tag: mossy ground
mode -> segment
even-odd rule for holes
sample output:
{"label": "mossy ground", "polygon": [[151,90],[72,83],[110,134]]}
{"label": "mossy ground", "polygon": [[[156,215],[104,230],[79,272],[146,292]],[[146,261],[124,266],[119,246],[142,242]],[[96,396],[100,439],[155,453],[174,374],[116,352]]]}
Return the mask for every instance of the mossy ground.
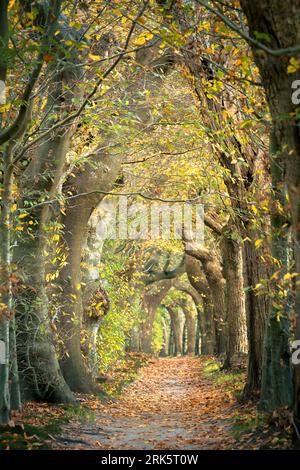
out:
{"label": "mossy ground", "polygon": [[264,413],[259,411],[259,403],[241,403],[242,393],[244,388],[246,377],[246,371],[243,369],[229,370],[222,370],[222,363],[215,358],[209,357],[203,364],[203,373],[206,378],[210,379],[219,386],[224,387],[224,391],[230,399],[234,397],[239,405],[233,421],[231,430],[232,434],[237,441],[243,442],[246,448],[259,450],[268,449],[288,449],[292,448],[292,428],[288,420],[288,410],[280,410],[274,413]]}

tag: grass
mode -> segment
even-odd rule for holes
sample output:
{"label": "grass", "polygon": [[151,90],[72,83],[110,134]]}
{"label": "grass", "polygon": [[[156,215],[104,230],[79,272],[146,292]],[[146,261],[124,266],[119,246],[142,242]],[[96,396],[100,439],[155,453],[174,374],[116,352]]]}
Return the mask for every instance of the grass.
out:
{"label": "grass", "polygon": [[[244,403],[238,407],[237,412],[233,420],[231,430],[232,435],[239,443],[243,443],[244,448],[255,449],[287,449],[291,448],[291,430],[286,426],[280,426],[277,422],[270,421],[272,415],[258,411],[256,403]],[[220,361],[215,358],[209,358],[203,364],[203,374],[206,378],[210,379],[218,386],[224,388],[224,392],[236,401],[240,399],[244,387],[246,376],[245,371],[239,369],[231,371],[222,370]]]}
{"label": "grass", "polygon": [[226,384],[226,391],[231,394],[237,399],[240,398],[242,392],[244,387],[245,379],[245,371],[240,369],[232,371],[221,370],[221,363],[215,358],[210,358],[204,362],[203,371],[203,375],[207,378],[212,379],[216,384],[221,386]]}

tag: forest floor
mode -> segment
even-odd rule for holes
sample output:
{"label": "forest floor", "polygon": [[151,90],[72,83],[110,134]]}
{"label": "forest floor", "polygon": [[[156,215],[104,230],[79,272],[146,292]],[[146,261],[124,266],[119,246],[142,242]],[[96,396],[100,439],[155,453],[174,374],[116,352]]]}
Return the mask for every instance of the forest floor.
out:
{"label": "forest floor", "polygon": [[284,423],[280,428],[275,418],[271,420],[257,412],[256,403],[240,404],[238,398],[244,383],[245,373],[243,369],[228,373],[220,370],[218,362],[212,358],[197,358],[187,357],[150,359],[137,355],[131,355],[108,375],[103,386],[110,397],[104,402],[96,397],[78,396],[81,403],[80,407],[68,408],[51,406],[44,404],[27,404],[21,416],[16,416],[9,436],[0,437],[0,448],[24,448],[29,449],[40,448],[63,449],[132,450],[169,449],[193,450],[290,448],[289,429]]}
{"label": "forest floor", "polygon": [[104,404],[86,403],[93,406],[96,415],[93,423],[81,424],[77,419],[63,426],[62,433],[53,445],[57,449],[116,449],[120,450],[181,449],[185,450],[192,449],[253,449],[279,447],[288,447],[288,441],[279,430],[269,426],[257,412],[254,404],[241,404],[236,400],[243,387],[245,374],[240,370],[230,373],[222,373],[217,362],[213,359],[203,359],[188,357],[152,359],[140,369],[137,380],[126,387],[118,398]]}

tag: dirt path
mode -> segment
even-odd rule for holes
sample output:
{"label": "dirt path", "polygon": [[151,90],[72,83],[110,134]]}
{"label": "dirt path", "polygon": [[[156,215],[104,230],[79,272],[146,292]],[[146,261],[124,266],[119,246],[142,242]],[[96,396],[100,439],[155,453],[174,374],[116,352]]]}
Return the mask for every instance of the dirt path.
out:
{"label": "dirt path", "polygon": [[75,421],[66,425],[56,447],[61,448],[94,449],[140,449],[144,450],[153,449],[229,449],[235,447],[233,438],[230,432],[230,428],[236,405],[230,402],[223,390],[214,385],[211,381],[203,377],[201,371],[202,365],[199,359],[184,357],[186,358],[169,358],[156,360],[141,369],[138,380],[129,386],[123,393],[122,397],[105,405],[98,405],[96,411],[96,420],[90,424],[81,424]]}

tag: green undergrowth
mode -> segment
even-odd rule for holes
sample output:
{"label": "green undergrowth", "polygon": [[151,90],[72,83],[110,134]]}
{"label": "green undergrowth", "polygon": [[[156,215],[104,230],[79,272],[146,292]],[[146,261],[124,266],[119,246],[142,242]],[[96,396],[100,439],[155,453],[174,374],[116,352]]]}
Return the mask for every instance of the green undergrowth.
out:
{"label": "green undergrowth", "polygon": [[243,410],[235,416],[232,428],[232,433],[236,440],[243,443],[246,449],[264,450],[281,449],[292,449],[292,437],[293,435],[291,426],[287,423],[283,425],[276,420],[273,419],[273,414],[259,412],[256,408],[249,409],[247,410]]}
{"label": "green undergrowth", "polygon": [[229,395],[239,399],[244,388],[245,380],[245,369],[239,369],[227,371],[228,370],[222,370],[222,364],[218,359],[214,358],[210,358],[205,360],[203,366],[203,375],[208,378],[214,381],[217,385],[226,387],[226,391]]}
{"label": "green undergrowth", "polygon": [[213,381],[216,385],[224,390],[224,396],[229,398],[233,403],[236,408],[235,416],[232,421],[231,432],[233,436],[239,444],[239,448],[256,450],[271,449],[290,449],[292,445],[291,442],[292,431],[288,417],[289,415],[288,410],[284,409],[271,413],[260,412],[257,406],[259,404],[254,402],[246,403],[240,401],[246,378],[246,374],[244,369],[229,370],[222,370],[222,363],[218,359],[210,357],[203,362],[203,367],[202,372],[205,377]]}
{"label": "green undergrowth", "polygon": [[133,382],[138,378],[139,369],[147,364],[149,360],[149,356],[141,353],[130,353],[125,356],[125,358],[117,362],[106,374],[106,375],[100,378],[99,381],[104,392],[111,398],[115,398],[119,397],[123,390],[125,388]]}

